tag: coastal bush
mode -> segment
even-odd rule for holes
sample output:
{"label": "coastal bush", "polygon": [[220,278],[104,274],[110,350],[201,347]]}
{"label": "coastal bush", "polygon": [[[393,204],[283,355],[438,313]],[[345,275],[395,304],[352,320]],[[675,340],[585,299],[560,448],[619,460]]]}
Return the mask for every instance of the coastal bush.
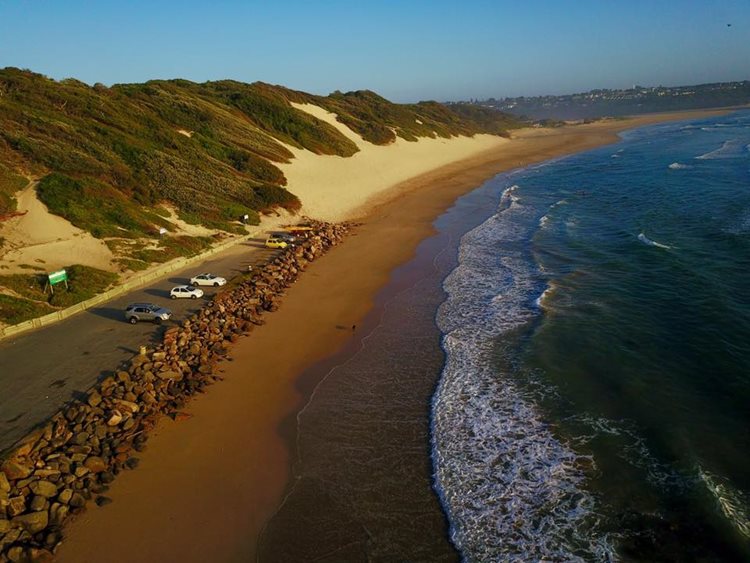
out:
{"label": "coastal bush", "polygon": [[291,106],[281,90],[269,85],[259,82],[248,84],[231,81],[208,82],[206,86],[227,103],[238,109],[249,119],[263,130],[285,142],[299,148],[304,148],[318,154],[335,154],[341,156],[350,156],[358,151],[356,145],[330,125],[314,117]]}
{"label": "coastal bush", "polygon": [[487,133],[508,136],[508,130],[523,125],[519,119],[495,110],[475,106],[465,109],[462,104],[453,104],[449,106],[432,101],[426,101],[415,104],[394,104],[372,91],[364,90],[344,93],[337,91],[327,97],[304,95],[299,96],[294,100],[317,104],[336,114],[338,121],[342,122],[369,142],[380,145],[392,143],[397,136],[409,141],[414,141],[421,137],[450,137],[454,135],[472,135],[478,133]]}
{"label": "coastal bush", "polygon": [[167,201],[195,222],[236,231],[237,226],[225,220],[227,205],[240,205],[261,213],[278,206],[293,210],[300,208],[299,199],[283,189],[288,181],[275,163],[291,161],[293,154],[283,143],[319,154],[350,156],[357,152],[357,146],[334,127],[293,106],[289,102],[312,103],[336,113],[339,120],[371,142],[382,145],[393,142],[397,135],[404,139],[484,132],[502,134],[503,114],[460,113],[435,102],[404,105],[392,103],[372,92],[362,91],[316,96],[258,82],[249,85],[229,80],[198,84],[184,80],[157,80],[144,83],[92,87],[73,79],[57,81],[26,70],[7,68],[0,72],[0,211],[12,209],[11,188],[2,188],[8,171],[23,170],[25,175],[43,178],[39,192],[50,210],[98,236],[141,236],[154,226],[165,226],[148,207]]}
{"label": "coastal bush", "polygon": [[68,288],[58,284],[54,289],[54,293],[49,296],[49,304],[58,307],[67,307],[93,297],[105,291],[118,281],[119,276],[115,273],[83,265],[74,265],[65,268],[68,275]]}
{"label": "coastal bush", "polygon": [[54,312],[51,308],[45,304],[27,300],[3,294],[0,294],[0,322],[10,325],[16,324]]}
{"label": "coastal bush", "polygon": [[12,291],[18,295],[27,299],[38,301],[47,301],[48,299],[43,290],[47,280],[47,276],[43,274],[7,274],[0,277],[0,287],[8,289]]}
{"label": "coastal bush", "polygon": [[142,248],[132,252],[130,258],[147,263],[162,263],[180,257],[189,257],[200,253],[209,248],[212,244],[216,242],[215,238],[209,237],[175,236],[177,237],[166,237],[159,241],[157,248]]}
{"label": "coastal bush", "polygon": [[250,201],[252,202],[251,207],[260,211],[268,211],[277,206],[286,209],[291,212],[297,212],[302,207],[299,198],[284,188],[269,184],[257,186],[251,188],[252,195]]}
{"label": "coastal bush", "polygon": [[529,125],[527,122],[509,114],[498,111],[494,109],[470,104],[457,103],[438,108],[433,106],[432,111],[450,111],[460,119],[463,125],[471,127],[474,132],[487,133],[507,137],[511,130]]}
{"label": "coastal bush", "polygon": [[25,299],[35,302],[46,302],[55,307],[65,307],[90,298],[106,290],[117,281],[118,276],[114,273],[83,265],[73,265],[65,268],[68,276],[68,288],[63,284],[56,285],[52,294],[46,286],[48,278],[46,274],[16,274],[0,276],[0,287],[8,288]]}
{"label": "coastal bush", "polygon": [[170,223],[157,214],[138,205],[121,192],[105,184],[89,179],[78,180],[59,173],[53,173],[44,177],[37,186],[37,193],[40,200],[47,206],[50,211],[63,217],[79,228],[86,230],[97,238],[108,237],[137,236],[152,233],[160,227],[172,228]]}
{"label": "coastal bush", "polygon": [[12,171],[4,165],[0,164],[0,214],[11,212],[16,210],[16,203],[14,194],[23,189],[28,182],[28,180]]}

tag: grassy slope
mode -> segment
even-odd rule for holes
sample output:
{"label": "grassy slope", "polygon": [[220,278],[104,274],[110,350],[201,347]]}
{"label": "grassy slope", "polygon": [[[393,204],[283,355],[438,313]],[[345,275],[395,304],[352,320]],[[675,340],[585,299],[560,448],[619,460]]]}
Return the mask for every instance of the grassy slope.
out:
{"label": "grassy slope", "polygon": [[[139,236],[160,223],[143,209],[164,200],[173,203],[184,216],[211,226],[226,227],[229,219],[279,206],[295,210],[301,203],[285,188],[286,180],[275,163],[288,161],[292,156],[283,143],[317,153],[350,156],[358,150],[355,145],[331,126],[289,105],[289,100],[315,103],[339,114],[339,119],[373,143],[388,144],[397,134],[411,141],[423,136],[487,133],[501,134],[518,123],[495,111],[478,119],[433,102],[405,105],[394,104],[371,92],[335,93],[325,98],[261,83],[247,84],[227,80],[200,84],[179,80],[92,87],[72,79],[57,82],[29,71],[7,68],[0,71],[0,214],[14,207],[9,195],[19,184],[19,176],[40,176],[40,195],[50,209],[97,236],[108,236],[117,226]],[[103,197],[107,199],[106,209],[98,209]],[[191,137],[178,133],[178,129],[192,133]]]}
{"label": "grassy slope", "polygon": [[[139,243],[124,245],[121,240],[153,236],[159,227],[172,228],[158,203],[171,202],[185,221],[232,231],[232,221],[247,213],[256,224],[259,212],[279,207],[295,210],[302,204],[286,187],[286,179],[275,163],[288,162],[293,156],[285,145],[323,154],[347,157],[357,152],[357,146],[330,125],[290,105],[291,101],[313,103],[337,114],[340,121],[374,144],[389,144],[399,135],[410,142],[425,137],[489,133],[503,135],[521,123],[505,114],[473,107],[465,109],[429,102],[399,106],[369,91],[336,92],[324,98],[263,83],[247,84],[228,80],[198,84],[183,80],[175,80],[93,87],[73,79],[55,81],[23,69],[0,69],[0,216],[16,209],[13,194],[27,184],[30,177],[39,178],[37,193],[50,210],[97,237],[119,237],[106,242],[117,247],[122,267],[136,269],[177,256],[196,254],[213,241],[196,237],[166,237],[157,249],[146,249]],[[38,293],[40,276],[2,276],[0,285],[13,289],[25,299],[2,295],[0,322],[15,322],[83,298],[113,282],[88,270],[78,281],[79,291],[49,299],[28,293],[30,288]],[[95,288],[80,288],[83,277],[97,280]]]}

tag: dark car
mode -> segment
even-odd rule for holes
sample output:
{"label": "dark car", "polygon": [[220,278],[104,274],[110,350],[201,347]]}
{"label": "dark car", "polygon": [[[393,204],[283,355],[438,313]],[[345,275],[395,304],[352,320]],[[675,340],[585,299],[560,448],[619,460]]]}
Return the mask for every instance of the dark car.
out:
{"label": "dark car", "polygon": [[164,308],[152,303],[132,303],[127,306],[125,310],[125,319],[131,323],[135,324],[140,321],[151,321],[159,325],[163,321],[167,320],[171,317],[172,313],[169,309]]}
{"label": "dark car", "polygon": [[297,237],[287,232],[274,232],[271,237],[282,240],[289,245],[293,246],[298,244],[299,240]]}

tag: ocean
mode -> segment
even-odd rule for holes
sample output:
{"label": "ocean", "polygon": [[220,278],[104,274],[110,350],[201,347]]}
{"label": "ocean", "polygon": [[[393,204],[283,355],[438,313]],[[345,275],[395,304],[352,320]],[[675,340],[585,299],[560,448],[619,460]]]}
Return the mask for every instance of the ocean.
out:
{"label": "ocean", "polygon": [[480,188],[486,206],[473,212],[477,224],[459,237],[455,258],[441,283],[446,296],[435,313],[445,359],[432,400],[430,429],[435,490],[448,518],[449,536],[464,561],[750,561],[750,111],[720,117],[651,126],[627,132],[617,144],[498,176]]}

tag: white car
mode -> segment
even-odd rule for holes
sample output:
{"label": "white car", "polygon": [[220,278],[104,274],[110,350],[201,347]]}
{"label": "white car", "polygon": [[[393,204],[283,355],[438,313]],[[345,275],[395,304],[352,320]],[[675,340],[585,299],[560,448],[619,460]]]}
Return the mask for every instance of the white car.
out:
{"label": "white car", "polygon": [[203,296],[204,294],[203,290],[199,288],[186,285],[181,285],[173,288],[170,292],[170,297],[173,299],[182,298],[186,298],[197,299]]}
{"label": "white car", "polygon": [[190,284],[194,286],[212,286],[217,287],[225,285],[227,282],[225,278],[221,277],[208,273],[204,273],[193,277],[190,280]]}

